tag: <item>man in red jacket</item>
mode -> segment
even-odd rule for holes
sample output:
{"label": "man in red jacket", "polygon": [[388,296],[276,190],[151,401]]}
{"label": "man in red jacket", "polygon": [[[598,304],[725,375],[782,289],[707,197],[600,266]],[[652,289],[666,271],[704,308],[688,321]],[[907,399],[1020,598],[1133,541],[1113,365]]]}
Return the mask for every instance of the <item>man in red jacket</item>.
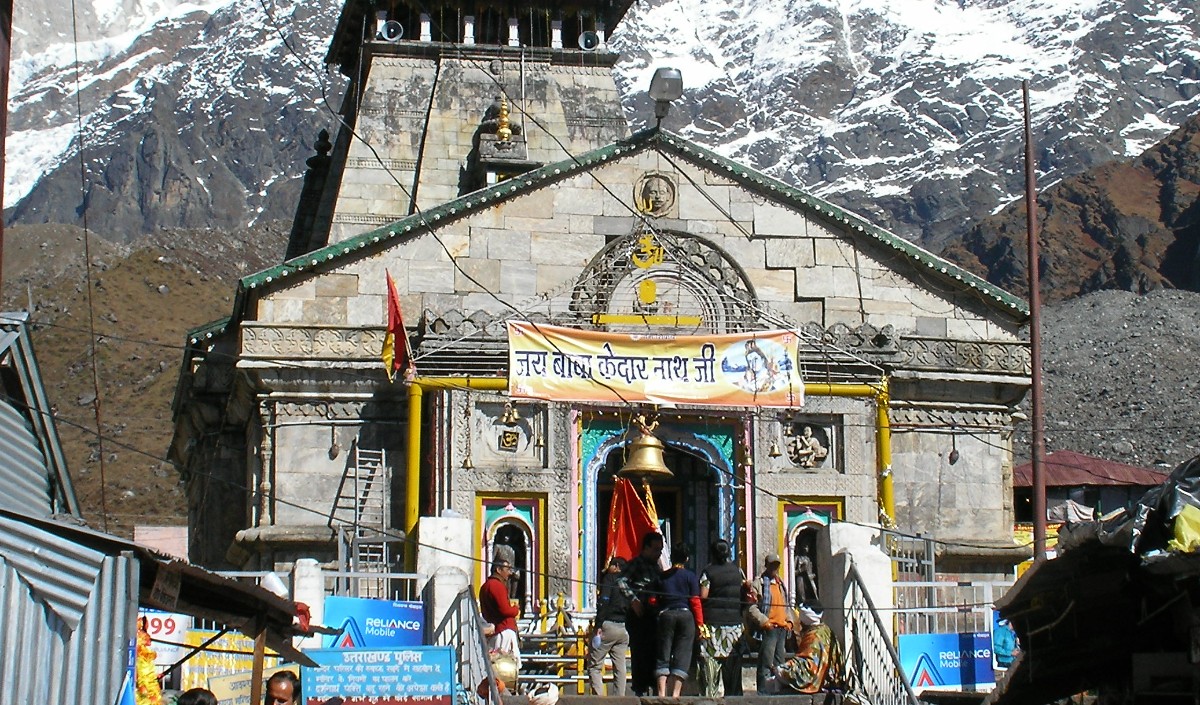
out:
{"label": "man in red jacket", "polygon": [[492,632],[488,637],[488,647],[490,652],[511,654],[516,661],[518,669],[520,665],[519,642],[516,619],[519,613],[518,601],[509,598],[508,587],[509,579],[513,572],[513,567],[510,561],[502,557],[498,557],[493,560],[491,574],[481,586],[479,595],[480,609],[483,619],[492,626]]}

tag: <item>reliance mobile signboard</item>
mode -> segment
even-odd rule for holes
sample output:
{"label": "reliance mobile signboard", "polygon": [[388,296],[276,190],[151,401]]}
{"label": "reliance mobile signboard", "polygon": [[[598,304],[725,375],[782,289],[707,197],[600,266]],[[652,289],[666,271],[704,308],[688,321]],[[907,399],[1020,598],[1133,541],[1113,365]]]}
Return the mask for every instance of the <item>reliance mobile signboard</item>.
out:
{"label": "reliance mobile signboard", "polygon": [[323,647],[328,648],[345,648],[419,646],[423,644],[424,620],[424,605],[419,602],[381,600],[377,599],[332,596],[325,599],[324,624],[342,630],[338,634],[325,637]]}
{"label": "reliance mobile signboard", "polygon": [[902,668],[910,685],[915,690],[989,690],[995,686],[995,677],[993,668],[991,635],[987,632],[953,634],[907,634],[899,636],[899,654]]}

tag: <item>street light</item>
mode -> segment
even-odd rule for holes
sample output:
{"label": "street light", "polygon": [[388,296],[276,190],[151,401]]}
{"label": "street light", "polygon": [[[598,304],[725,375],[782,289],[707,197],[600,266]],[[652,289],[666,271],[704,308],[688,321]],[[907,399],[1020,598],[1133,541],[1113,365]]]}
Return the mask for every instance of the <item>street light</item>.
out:
{"label": "street light", "polygon": [[671,102],[681,97],[683,92],[683,86],[681,72],[677,69],[664,67],[656,69],[650,84],[649,95],[655,102],[655,115],[658,125],[667,116]]}

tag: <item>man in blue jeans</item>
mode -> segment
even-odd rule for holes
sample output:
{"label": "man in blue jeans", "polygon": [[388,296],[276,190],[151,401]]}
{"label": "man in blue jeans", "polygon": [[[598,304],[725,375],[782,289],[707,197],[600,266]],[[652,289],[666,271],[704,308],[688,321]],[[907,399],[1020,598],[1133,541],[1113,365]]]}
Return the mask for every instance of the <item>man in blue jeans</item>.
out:
{"label": "man in blue jeans", "polygon": [[764,562],[764,573],[753,583],[757,600],[749,609],[750,616],[758,625],[761,635],[756,681],[758,693],[767,693],[770,689],[769,682],[775,677],[777,669],[786,659],[786,639],[792,628],[791,605],[786,584],[777,574],[782,561],[777,553],[771,552],[766,555]]}

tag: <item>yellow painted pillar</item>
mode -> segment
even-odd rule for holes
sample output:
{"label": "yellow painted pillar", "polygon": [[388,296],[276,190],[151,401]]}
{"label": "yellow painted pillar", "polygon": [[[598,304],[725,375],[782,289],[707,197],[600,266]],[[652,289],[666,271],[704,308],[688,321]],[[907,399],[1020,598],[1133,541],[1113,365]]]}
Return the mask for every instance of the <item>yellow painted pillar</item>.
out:
{"label": "yellow painted pillar", "polygon": [[416,558],[414,538],[420,513],[420,487],[423,392],[432,389],[474,389],[496,391],[507,390],[508,378],[427,377],[417,377],[409,387],[408,432],[404,526],[409,539],[406,543],[406,564],[409,570],[415,570]]}
{"label": "yellow painted pillar", "polygon": [[886,527],[895,527],[895,512],[889,410],[890,398],[885,379],[883,388],[876,394],[877,461],[879,489],[879,500],[881,512],[880,522]]}
{"label": "yellow painted pillar", "polygon": [[415,542],[417,523],[419,517],[420,463],[423,393],[423,386],[415,382],[409,388],[406,479],[405,488],[405,512],[404,527],[406,532],[405,557],[407,570],[415,572],[416,566],[416,546]]}

